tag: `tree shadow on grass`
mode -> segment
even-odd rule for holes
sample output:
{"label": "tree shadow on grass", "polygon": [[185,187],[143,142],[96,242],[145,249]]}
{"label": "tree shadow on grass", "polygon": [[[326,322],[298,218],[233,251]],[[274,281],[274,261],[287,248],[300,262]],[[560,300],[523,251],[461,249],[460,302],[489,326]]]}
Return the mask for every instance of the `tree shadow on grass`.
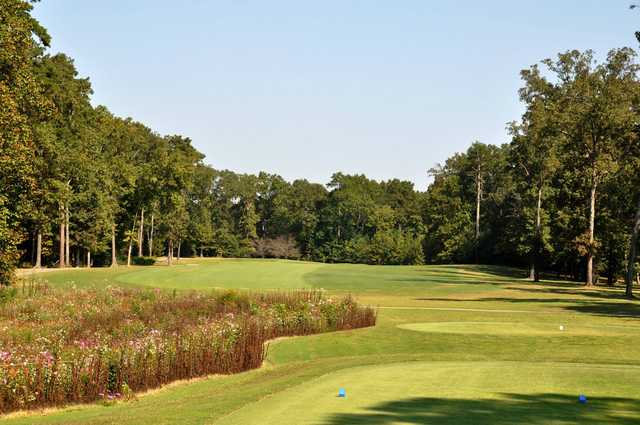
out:
{"label": "tree shadow on grass", "polygon": [[455,280],[474,280],[479,278],[478,274],[484,274],[486,279],[490,279],[494,278],[500,280],[508,281],[525,279],[527,275],[523,270],[509,267],[485,265],[457,265],[455,266],[429,266],[432,268],[413,270],[417,273],[427,276],[443,278],[450,277]]}
{"label": "tree shadow on grass", "polygon": [[501,300],[515,303],[522,302],[528,302],[551,303],[553,302],[562,303],[570,302],[571,304],[562,307],[563,309],[576,312],[610,317],[635,318],[640,317],[640,304],[636,301],[625,299],[623,291],[615,291],[611,290],[605,291],[581,289],[576,289],[552,288],[509,288],[511,289],[534,294],[549,294],[556,295],[579,296],[584,299],[566,298],[567,299],[558,298],[541,298],[537,299],[517,298],[507,298]]}
{"label": "tree shadow on grass", "polygon": [[566,298],[520,298],[498,297],[467,298],[438,297],[422,297],[413,299],[417,301],[428,301],[451,302],[493,302],[518,303],[572,303],[578,303],[585,302],[585,300]]}
{"label": "tree shadow on grass", "polygon": [[554,287],[579,288],[584,286],[584,283],[567,280],[551,280],[535,282],[529,280],[527,270],[504,266],[482,265],[430,265],[428,269],[420,268],[412,271],[420,277],[409,277],[405,278],[393,276],[388,278],[389,281],[407,282],[424,283],[422,282],[448,284],[480,284],[501,285],[517,283],[523,285],[539,286],[550,285]]}
{"label": "tree shadow on grass", "polygon": [[414,300],[421,301],[473,302],[501,302],[518,304],[519,303],[544,304],[565,304],[570,303],[570,305],[564,305],[557,307],[564,310],[601,316],[625,318],[640,318],[640,304],[632,302],[597,302],[586,300],[554,298],[525,298],[521,299],[501,297],[493,297],[489,298],[469,299],[441,298],[414,298]]}
{"label": "tree shadow on grass", "polygon": [[607,300],[610,299],[616,299],[625,300],[625,294],[622,288],[615,290],[611,289],[607,290],[589,289],[574,286],[573,288],[560,288],[551,286],[553,287],[533,288],[512,287],[507,289],[524,292],[540,294],[569,295]]}
{"label": "tree shadow on grass", "polygon": [[609,303],[603,302],[597,303],[582,303],[564,307],[565,309],[577,312],[609,317],[630,318],[640,318],[640,304],[634,303]]}
{"label": "tree shadow on grass", "polygon": [[[554,286],[544,287],[527,287],[509,286],[504,289],[523,293],[522,297],[492,297],[470,298],[436,297],[425,297],[413,298],[418,301],[465,302],[499,302],[519,304],[525,303],[530,304],[566,304],[559,307],[565,310],[609,317],[635,318],[640,317],[640,301],[627,299],[621,288],[603,290],[595,289],[588,289],[574,285],[570,287],[563,285],[559,287],[554,284]],[[550,295],[542,299],[543,295]],[[524,294],[532,294],[530,297]]]}
{"label": "tree shadow on grass", "polygon": [[515,278],[520,279],[528,277],[528,274],[526,270],[515,268],[502,266],[488,265],[469,265],[467,266],[463,266],[462,270],[469,272],[480,272],[497,276],[504,277]]}
{"label": "tree shadow on grass", "polygon": [[397,277],[385,279],[390,282],[409,283],[416,283],[420,284],[425,283],[433,284],[456,285],[506,285],[513,284],[513,282],[509,281],[482,279],[475,277],[458,277],[450,279],[437,277],[425,276],[423,277],[407,278]]}
{"label": "tree shadow on grass", "polygon": [[369,408],[366,413],[349,413],[335,414],[322,423],[326,425],[346,425],[369,424],[377,425],[410,424],[454,425],[458,424],[489,425],[501,425],[524,424],[534,425],[553,424],[611,424],[628,425],[640,423],[640,399],[607,397],[590,400],[585,404],[579,404],[577,395],[555,394],[502,394],[503,399],[483,399],[477,400],[461,399],[413,398],[382,403]]}

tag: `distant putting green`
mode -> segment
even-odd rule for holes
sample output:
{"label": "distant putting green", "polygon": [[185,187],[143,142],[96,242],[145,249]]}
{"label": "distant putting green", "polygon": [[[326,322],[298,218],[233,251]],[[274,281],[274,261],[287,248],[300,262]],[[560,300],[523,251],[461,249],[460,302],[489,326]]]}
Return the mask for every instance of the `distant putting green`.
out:
{"label": "distant putting green", "polygon": [[[38,274],[26,279],[42,279],[61,287],[117,286],[187,290],[211,290],[217,288],[255,290],[322,288],[330,294],[352,293],[360,302],[380,307],[377,327],[279,340],[269,344],[267,361],[263,368],[240,374],[179,383],[141,396],[134,402],[120,402],[108,407],[97,405],[72,407],[44,414],[16,414],[0,419],[1,424],[141,424],[313,424],[336,425],[359,424],[503,424],[640,424],[640,356],[640,302],[624,300],[621,288],[584,289],[581,285],[562,281],[528,282],[520,270],[483,266],[378,266],[263,260],[181,259],[179,265],[86,270],[67,270]],[[347,398],[337,398],[338,388],[346,388]],[[587,404],[577,403],[580,393],[588,396]]]}
{"label": "distant putting green", "polygon": [[444,322],[422,323],[412,323],[399,325],[398,328],[421,332],[432,332],[462,334],[507,335],[550,335],[557,336],[600,335],[604,333],[611,335],[637,334],[640,330],[640,326],[605,326],[595,326],[582,324],[578,325],[555,325],[551,323],[507,322],[480,322],[467,321],[463,322]]}

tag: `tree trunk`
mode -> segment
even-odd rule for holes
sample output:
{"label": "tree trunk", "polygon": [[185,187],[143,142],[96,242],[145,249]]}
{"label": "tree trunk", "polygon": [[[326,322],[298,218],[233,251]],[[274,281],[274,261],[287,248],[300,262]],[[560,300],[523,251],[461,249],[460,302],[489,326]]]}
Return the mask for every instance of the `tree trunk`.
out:
{"label": "tree trunk", "polygon": [[200,258],[204,257],[203,256],[203,249],[201,246],[200,251]]}
{"label": "tree trunk", "polygon": [[111,267],[117,267],[116,243],[115,225],[116,224],[112,224],[112,237],[111,246],[112,244],[111,250],[112,252]]}
{"label": "tree trunk", "polygon": [[65,268],[65,227],[63,209],[64,208],[60,207],[60,228],[59,240],[60,238],[59,245],[59,268]]}
{"label": "tree trunk", "polygon": [[541,246],[541,210],[542,194],[542,190],[540,187],[537,192],[537,196],[536,215],[534,237],[531,259],[530,272],[530,280],[537,282],[539,282],[540,278],[539,271],[539,261]]}
{"label": "tree trunk", "polygon": [[30,246],[31,264],[35,266],[35,253],[36,247],[35,249],[36,241],[36,233],[38,232],[31,232],[31,242]]}
{"label": "tree trunk", "polygon": [[479,247],[480,231],[480,214],[482,190],[481,177],[479,173],[476,176],[476,209],[475,232],[475,263],[478,264],[479,260],[479,255],[478,251]]}
{"label": "tree trunk", "polygon": [[127,266],[128,268],[131,264],[131,257],[133,241],[131,237],[129,240],[128,250],[127,261]]}
{"label": "tree trunk", "polygon": [[131,264],[131,257],[133,245],[133,233],[135,229],[136,225],[137,215],[137,211],[132,225],[132,228],[129,234],[129,240],[127,258],[127,266],[128,268]]}
{"label": "tree trunk", "polygon": [[65,205],[65,258],[65,262],[68,267],[71,266],[70,255],[70,245],[69,240],[70,242],[69,220],[69,210],[68,205]]}
{"label": "tree trunk", "polygon": [[586,286],[590,287],[594,285],[593,276],[593,267],[594,259],[593,246],[594,242],[595,220],[595,213],[596,191],[597,186],[594,181],[591,189],[590,198],[590,208],[589,231],[589,244],[587,254],[587,265]]}
{"label": "tree trunk", "polygon": [[533,258],[533,254],[532,256],[530,266],[529,275],[529,279],[532,281],[536,280],[535,279],[535,261]]}
{"label": "tree trunk", "polygon": [[41,268],[42,250],[42,232],[40,228],[38,228],[37,233],[36,251],[35,268]]}
{"label": "tree trunk", "polygon": [[86,263],[87,268],[91,268],[91,252],[88,248],[87,253],[87,265]]}
{"label": "tree trunk", "polygon": [[[626,285],[626,296],[630,298],[633,296],[632,291],[635,269],[635,262],[637,254],[636,250],[637,250],[638,239],[640,231],[640,200],[639,198],[632,230],[628,260],[627,272],[625,281]],[[640,285],[640,274],[638,274],[638,281]]]}
{"label": "tree trunk", "polygon": [[610,286],[614,286],[614,282],[615,278],[614,273],[614,261],[615,263],[613,248],[613,243],[610,239],[609,244],[608,256],[607,279],[607,285]]}
{"label": "tree trunk", "polygon": [[151,219],[151,223],[149,237],[149,241],[148,245],[149,255],[151,258],[153,255],[153,246],[154,226],[154,215],[152,212]]}
{"label": "tree trunk", "polygon": [[171,266],[172,265],[173,253],[173,240],[171,239],[168,240],[168,245],[167,262],[168,266]]}
{"label": "tree trunk", "polygon": [[181,256],[181,240],[178,241],[177,252],[177,261],[179,261]]}
{"label": "tree trunk", "polygon": [[138,255],[139,257],[143,256],[143,242],[144,234],[143,230],[144,222],[144,208],[142,208],[141,211],[141,216],[138,235]]}
{"label": "tree trunk", "polygon": [[534,251],[534,274],[533,279],[536,283],[540,281],[540,256],[542,236],[541,219],[542,193],[542,188],[539,188],[537,196],[536,219],[536,237]]}

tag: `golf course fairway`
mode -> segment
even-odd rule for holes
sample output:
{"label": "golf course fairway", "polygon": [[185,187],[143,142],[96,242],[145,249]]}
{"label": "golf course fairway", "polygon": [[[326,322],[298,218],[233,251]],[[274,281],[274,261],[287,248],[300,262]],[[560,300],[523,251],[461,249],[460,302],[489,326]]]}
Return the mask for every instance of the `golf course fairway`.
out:
{"label": "golf course fairway", "polygon": [[[41,412],[20,412],[0,417],[0,424],[127,424],[144,425],[177,424],[316,424],[335,425],[358,424],[640,424],[640,302],[624,299],[622,287],[588,289],[577,283],[558,281],[528,282],[521,270],[483,266],[376,266],[267,260],[183,259],[176,266],[122,267],[115,269],[69,270],[23,276],[28,280],[46,280],[49,285],[66,288],[111,286],[210,291],[216,288],[258,290],[322,289],[330,296],[351,294],[361,303],[379,307],[376,327],[276,340],[269,343],[267,359],[261,368],[234,375],[216,376],[176,383],[137,396],[133,401],[73,406]],[[347,397],[337,397],[342,387]],[[586,403],[578,402],[581,395],[586,396]]]}
{"label": "golf course fairway", "polygon": [[[640,368],[600,367],[581,364],[566,365],[553,363],[535,365],[515,362],[415,362],[375,366],[356,367],[323,376],[309,383],[288,389],[227,416],[217,423],[224,424],[254,423],[269,424],[312,424],[316,423],[337,425],[358,424],[424,424],[472,423],[477,424],[518,423],[562,424],[578,419],[583,423],[622,423],[640,413],[640,407],[623,398],[640,387]],[[620,380],[626,382],[614,392],[600,390],[602,382],[609,379]],[[571,394],[582,392],[589,394],[596,400],[595,404],[579,405]],[[600,415],[607,410],[616,411],[606,420]],[[337,397],[339,388],[346,389],[346,398]],[[520,380],[522,375],[530,376],[527,380]]]}

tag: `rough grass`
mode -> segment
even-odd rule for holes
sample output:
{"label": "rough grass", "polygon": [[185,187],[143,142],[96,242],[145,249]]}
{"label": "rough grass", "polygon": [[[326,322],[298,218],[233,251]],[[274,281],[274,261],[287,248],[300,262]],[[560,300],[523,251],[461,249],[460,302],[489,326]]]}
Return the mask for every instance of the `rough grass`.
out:
{"label": "rough grass", "polygon": [[[262,288],[324,288],[333,294],[353,293],[359,301],[379,306],[378,326],[373,328],[287,339],[270,344],[266,367],[235,376],[210,378],[165,389],[140,397],[138,401],[109,406],[85,406],[52,413],[8,418],[7,423],[36,424],[41,423],[74,424],[254,423],[387,424],[399,423],[452,424],[560,424],[640,423],[639,368],[637,349],[640,344],[640,303],[622,299],[621,288],[586,290],[581,286],[565,282],[528,283],[517,270],[468,266],[422,267],[326,265],[280,261],[198,260],[195,266],[180,265],[170,269],[162,267],[60,272],[45,275],[52,284],[86,286],[96,285],[153,286],[208,289],[214,287]],[[576,401],[582,392],[590,398],[585,406]],[[336,398],[339,387],[347,389],[347,399]],[[566,332],[555,332],[559,325],[565,326]]]}

